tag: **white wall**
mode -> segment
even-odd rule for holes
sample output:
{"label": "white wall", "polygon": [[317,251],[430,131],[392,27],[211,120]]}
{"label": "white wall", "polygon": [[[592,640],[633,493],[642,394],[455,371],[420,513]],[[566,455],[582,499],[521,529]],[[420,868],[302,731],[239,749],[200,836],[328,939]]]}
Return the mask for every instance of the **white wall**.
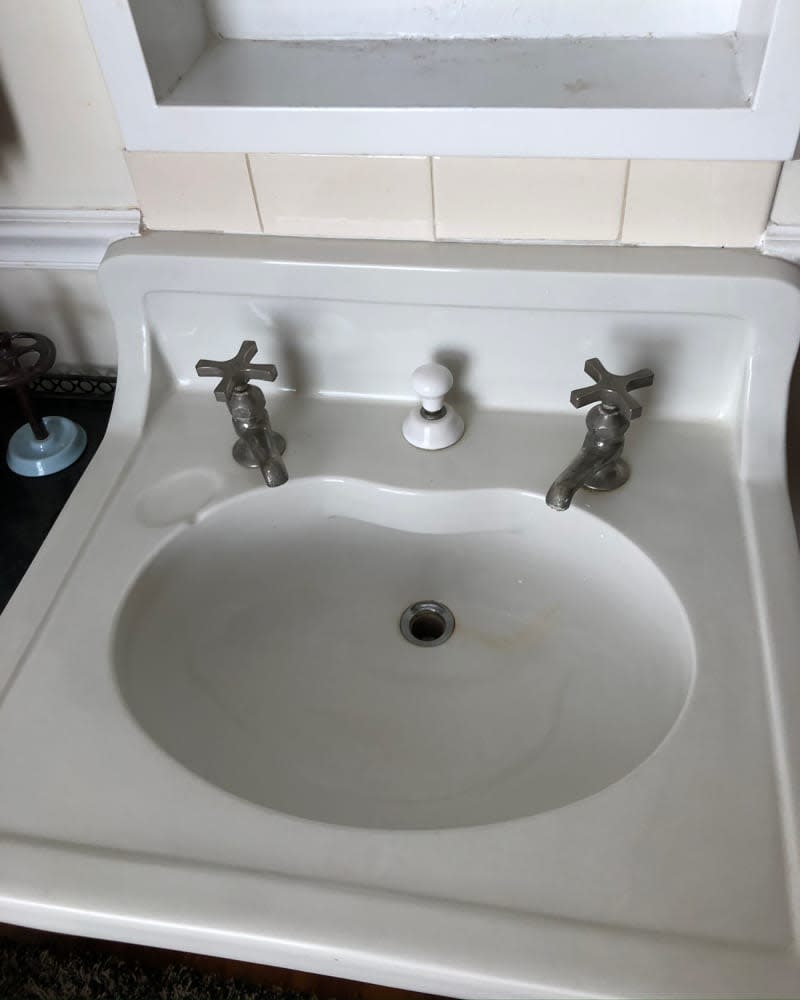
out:
{"label": "white wall", "polygon": [[800,226],[800,160],[793,160],[783,165],[777,190],[771,214],[771,221],[779,225]]}
{"label": "white wall", "polygon": [[739,0],[594,0],[560,0],[545,2],[502,3],[497,0],[438,0],[432,3],[420,3],[416,0],[394,0],[390,3],[362,0],[272,0],[204,0],[213,31],[225,37],[240,38],[378,38],[402,35],[409,37],[512,37],[543,37],[565,35],[649,35],[672,37],[685,33],[722,34],[735,31],[741,5]]}

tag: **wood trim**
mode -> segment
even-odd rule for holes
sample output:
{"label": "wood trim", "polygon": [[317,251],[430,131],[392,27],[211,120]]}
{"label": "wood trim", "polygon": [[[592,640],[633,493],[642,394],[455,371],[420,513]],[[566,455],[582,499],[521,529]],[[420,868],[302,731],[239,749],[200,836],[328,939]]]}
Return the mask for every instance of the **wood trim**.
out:
{"label": "wood trim", "polygon": [[140,233],[141,215],[137,209],[106,210],[59,209],[30,209],[0,208],[0,267],[30,267],[54,269],[93,269],[98,266],[110,244],[117,240],[136,235]]}
{"label": "wood trim", "polygon": [[765,255],[778,257],[800,265],[800,225],[781,225],[774,223],[770,223],[762,239],[760,248]]}

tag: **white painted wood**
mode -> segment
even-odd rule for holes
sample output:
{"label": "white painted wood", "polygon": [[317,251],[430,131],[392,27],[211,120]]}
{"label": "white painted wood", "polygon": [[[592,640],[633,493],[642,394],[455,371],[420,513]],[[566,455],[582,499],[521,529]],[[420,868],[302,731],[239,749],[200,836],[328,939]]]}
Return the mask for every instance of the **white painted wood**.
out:
{"label": "white painted wood", "polygon": [[755,93],[763,64],[766,47],[775,18],[777,5],[776,0],[742,0],[735,32],[739,74],[744,92],[751,100]]}
{"label": "white painted wood", "polygon": [[[753,102],[756,111],[793,109],[796,113],[800,105],[797,71],[797,54],[800,43],[800,4],[795,0],[778,0],[769,30],[764,57]],[[758,25],[758,21],[754,18],[749,22]],[[798,134],[795,130],[795,143]],[[791,158],[791,153],[784,158]]]}
{"label": "white painted wood", "polygon": [[715,111],[552,109],[439,109],[428,111],[413,109],[348,109],[178,108],[167,106],[131,117],[125,136],[128,149],[297,153],[301,154],[456,155],[628,158],[782,160],[791,155],[795,144],[797,116],[788,112],[756,115],[747,110],[720,112]]}
{"label": "white painted wood", "polygon": [[[282,0],[267,4],[209,2],[211,43],[194,59],[205,22],[201,0],[162,5],[150,0],[81,0],[129,149],[142,150],[636,158],[780,160],[792,156],[800,123],[800,89],[796,85],[794,62],[800,39],[799,0],[715,0],[690,14],[691,4],[619,3],[532,3],[517,6],[525,13],[515,38],[446,38],[461,25],[465,35],[488,25],[489,0],[460,3],[464,23],[452,19],[455,4],[393,4],[393,21],[384,4],[373,5],[360,31],[376,34],[394,22],[398,32],[393,41],[341,39],[361,3],[351,0],[335,7],[343,19],[339,29],[323,15],[314,27],[292,27],[303,11],[320,13],[312,0],[291,7]],[[571,35],[601,34],[602,24],[622,31],[622,15],[635,9],[626,36],[650,23],[671,37],[560,37],[551,33],[572,23]],[[241,35],[264,33],[268,12],[277,16],[271,40],[251,41],[216,37],[214,30],[223,27]],[[171,66],[168,39],[184,22],[188,36],[177,46]],[[742,25],[742,39],[728,32],[697,33],[698,26],[734,27]],[[426,25],[433,38],[401,38],[403,24],[411,34]],[[276,34],[302,31],[304,40],[276,41]],[[138,36],[129,3],[144,26]],[[691,34],[680,36],[678,11]],[[339,33],[339,38],[320,41],[319,32]],[[497,29],[510,30],[509,11]],[[547,38],[532,36],[534,30],[551,32]],[[248,28],[247,13],[259,15]]]}
{"label": "white painted wood", "polygon": [[164,103],[171,106],[281,107],[334,108],[530,108],[534,98],[542,108],[746,108],[731,40],[723,36],[699,39],[501,39],[489,44],[484,40],[326,41],[289,42],[221,40],[185,74]]}
{"label": "white painted wood", "polygon": [[154,93],[159,100],[169,93],[181,77],[212,43],[212,32],[201,0],[171,0],[166,5],[159,0],[131,0],[130,9],[150,76]]}
{"label": "white painted wood", "polygon": [[0,212],[0,267],[17,267],[57,269],[93,269],[97,267],[109,246],[117,240],[139,234],[140,214],[137,210],[63,210],[2,208]]}
{"label": "white painted wood", "polygon": [[[158,117],[158,108],[154,94],[154,85],[146,63],[128,0],[110,5],[102,0],[81,0],[84,14],[120,125],[126,147],[130,149],[174,148],[186,149],[186,145],[164,146],[141,145],[141,138],[152,132],[154,142],[158,131],[154,127]],[[175,137],[177,143],[185,142],[188,137],[185,125]],[[167,78],[159,72],[157,82]]]}
{"label": "white painted wood", "polygon": [[770,223],[764,235],[761,246],[762,252],[769,256],[779,257],[796,264],[800,264],[800,225],[785,225]]}

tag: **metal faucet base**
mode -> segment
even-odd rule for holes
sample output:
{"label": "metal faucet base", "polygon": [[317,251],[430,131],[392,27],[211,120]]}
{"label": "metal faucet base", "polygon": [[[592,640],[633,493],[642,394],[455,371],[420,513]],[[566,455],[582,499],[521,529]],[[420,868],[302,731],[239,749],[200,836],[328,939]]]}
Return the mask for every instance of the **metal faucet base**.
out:
{"label": "metal faucet base", "polygon": [[609,465],[601,469],[582,483],[583,488],[600,492],[612,491],[624,485],[630,477],[631,471],[629,464],[624,459],[619,459]]}
{"label": "metal faucet base", "polygon": [[[249,469],[260,468],[261,463],[254,457],[252,452],[245,440],[240,438],[234,444],[232,448],[233,459],[241,466]],[[274,449],[278,454],[283,455],[286,449],[286,442],[284,437],[275,431],[271,431],[271,439]]]}

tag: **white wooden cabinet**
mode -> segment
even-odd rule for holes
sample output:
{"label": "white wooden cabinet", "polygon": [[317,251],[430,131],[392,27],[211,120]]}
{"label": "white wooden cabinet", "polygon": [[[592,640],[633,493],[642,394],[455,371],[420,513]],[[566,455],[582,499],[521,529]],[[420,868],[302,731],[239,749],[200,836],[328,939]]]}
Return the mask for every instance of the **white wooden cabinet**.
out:
{"label": "white wooden cabinet", "polygon": [[800,127],[800,0],[81,0],[129,149],[335,153],[734,159],[790,159]]}

